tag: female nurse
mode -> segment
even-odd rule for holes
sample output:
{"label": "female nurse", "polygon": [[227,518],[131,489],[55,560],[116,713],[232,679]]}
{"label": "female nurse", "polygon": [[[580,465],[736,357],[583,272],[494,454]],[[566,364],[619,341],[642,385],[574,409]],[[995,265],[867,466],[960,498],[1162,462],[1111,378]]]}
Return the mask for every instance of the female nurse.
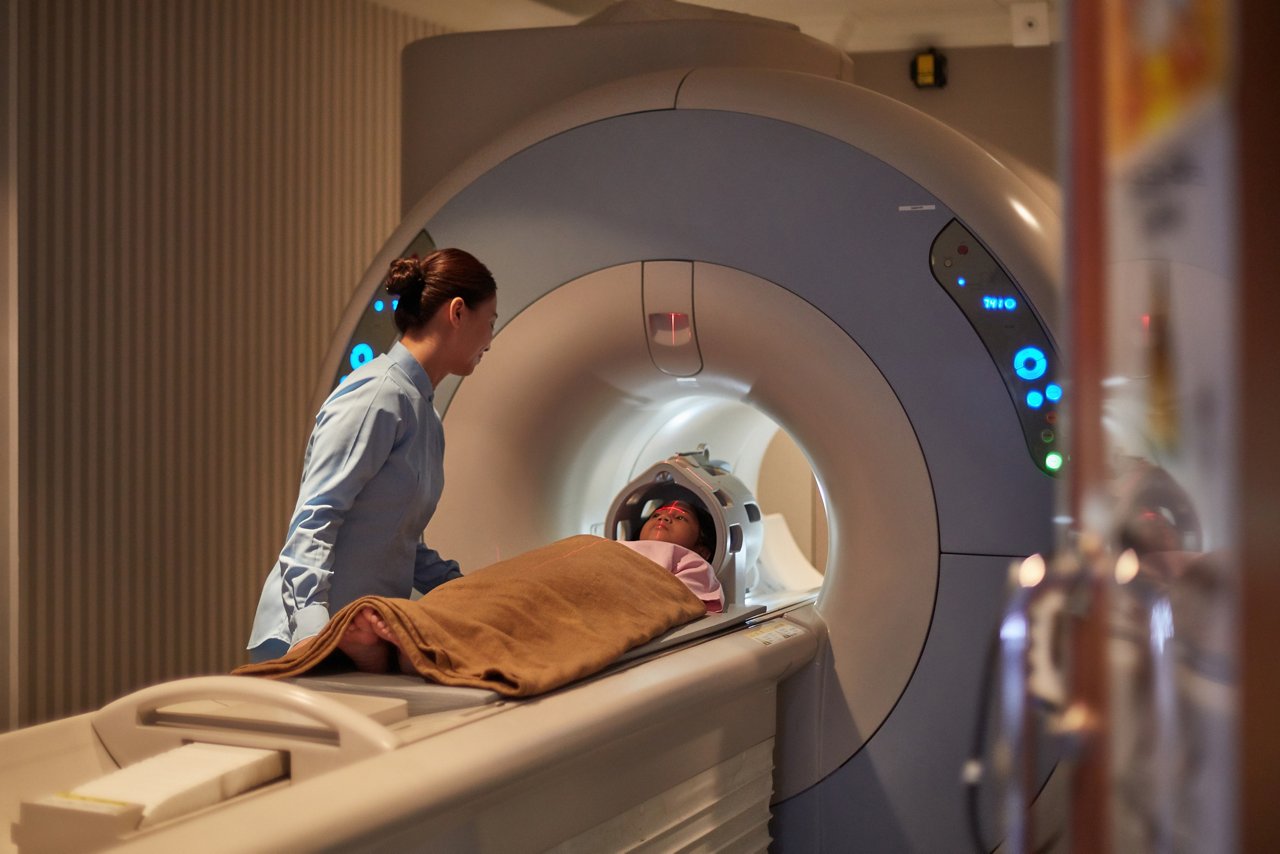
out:
{"label": "female nurse", "polygon": [[441,249],[421,258],[396,259],[391,265],[385,289],[399,299],[393,316],[401,337],[389,351],[356,369],[334,390],[317,414],[306,452],[299,495],[283,548],[263,587],[248,646],[252,662],[276,658],[314,636],[342,606],[364,595],[407,597],[415,589],[422,593],[461,575],[456,562],[447,560],[421,542],[421,534],[434,513],[443,489],[444,431],[433,405],[434,390],[447,375],[469,376],[491,344],[496,318],[496,284],[486,266],[460,249]]}

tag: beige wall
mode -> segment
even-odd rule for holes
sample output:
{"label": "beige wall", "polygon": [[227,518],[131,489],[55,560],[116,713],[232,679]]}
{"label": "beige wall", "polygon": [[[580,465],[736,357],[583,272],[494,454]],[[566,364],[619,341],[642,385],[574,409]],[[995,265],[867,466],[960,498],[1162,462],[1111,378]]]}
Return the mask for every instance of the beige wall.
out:
{"label": "beige wall", "polygon": [[1058,174],[1056,147],[1057,103],[1057,47],[981,47],[943,49],[948,61],[948,85],[941,89],[917,89],[910,80],[909,67],[914,51],[854,54],[854,82],[914,107],[984,143],[1001,149],[1052,178]]}
{"label": "beige wall", "polygon": [[[6,729],[84,710],[145,684],[192,674],[224,671],[239,663],[259,586],[277,551],[292,506],[320,362],[354,284],[399,219],[399,49],[435,28],[361,0],[7,0],[16,71],[4,89],[16,102],[16,163],[5,167],[6,199],[17,220],[17,247],[0,242],[0,260],[16,275],[6,282],[0,415],[17,413],[0,472],[6,479],[4,543],[19,543],[8,573],[21,587],[17,600],[0,590],[14,642],[4,643],[7,695],[0,722]],[[15,374],[10,350],[15,334],[22,338]],[[6,216],[0,240],[14,231]]]}

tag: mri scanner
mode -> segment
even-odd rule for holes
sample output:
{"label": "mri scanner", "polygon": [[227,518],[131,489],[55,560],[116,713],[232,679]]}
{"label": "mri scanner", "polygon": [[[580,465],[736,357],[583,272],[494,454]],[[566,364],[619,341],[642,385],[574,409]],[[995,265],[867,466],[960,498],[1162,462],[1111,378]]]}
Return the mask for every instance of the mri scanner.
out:
{"label": "mri scanner", "polygon": [[[989,717],[982,673],[1003,607],[1011,562],[1051,548],[1055,479],[1064,461],[1057,418],[1062,396],[1056,286],[1060,226],[1051,194],[1032,177],[912,109],[849,84],[847,61],[794,32],[753,21],[710,20],[437,37],[406,52],[406,164],[436,143],[416,136],[424,114],[445,146],[470,129],[486,138],[431,176],[406,165],[407,198],[418,198],[362,280],[324,367],[324,391],[374,350],[387,312],[378,285],[392,258],[437,246],[463,246],[487,263],[499,283],[499,334],[475,375],[436,391],[448,439],[445,497],[428,532],[432,545],[470,569],[578,532],[610,533],[630,494],[673,455],[703,447],[743,490],[712,507],[729,564],[735,618],[540,698],[514,702],[481,692],[376,679],[280,684],[218,676],[154,686],[87,715],[4,736],[5,809],[25,850],[40,850],[39,827],[65,826],[69,807],[44,796],[193,743],[210,742],[283,755],[271,769],[180,816],[110,832],[131,850],[173,850],[216,838],[225,850],[744,850],[971,851],[1000,845],[999,780],[960,777]],[[822,586],[752,597],[756,549],[781,577],[815,577],[813,566],[781,567],[797,550],[770,549],[751,504],[767,443],[782,429],[804,451],[830,526]],[[538,39],[561,63],[530,67],[519,116],[506,122],[431,108],[473,79],[475,57],[526,57]]]}

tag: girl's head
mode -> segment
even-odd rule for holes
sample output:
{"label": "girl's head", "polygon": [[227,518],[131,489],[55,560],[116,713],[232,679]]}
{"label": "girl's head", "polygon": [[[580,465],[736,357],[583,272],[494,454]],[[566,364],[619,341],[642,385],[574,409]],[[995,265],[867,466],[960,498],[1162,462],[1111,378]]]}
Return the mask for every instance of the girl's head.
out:
{"label": "girl's head", "polygon": [[491,343],[496,317],[496,284],[489,270],[471,254],[456,248],[435,250],[421,259],[414,257],[397,259],[391,263],[385,286],[387,291],[398,298],[394,312],[395,325],[406,340],[438,333],[447,337],[447,347],[443,353],[447,372],[464,376],[470,374]]}
{"label": "girl's head", "polygon": [[684,499],[674,499],[661,502],[658,508],[652,512],[641,528],[639,540],[658,540],[682,546],[693,551],[708,561],[714,556],[714,522],[698,502]]}
{"label": "girl's head", "polygon": [[455,299],[460,299],[467,308],[474,311],[496,296],[496,283],[488,269],[472,255],[461,249],[447,248],[434,251],[421,259],[414,257],[397,259],[391,263],[385,286],[387,291],[399,299],[393,315],[396,325],[402,335],[428,323],[442,307],[446,307]]}

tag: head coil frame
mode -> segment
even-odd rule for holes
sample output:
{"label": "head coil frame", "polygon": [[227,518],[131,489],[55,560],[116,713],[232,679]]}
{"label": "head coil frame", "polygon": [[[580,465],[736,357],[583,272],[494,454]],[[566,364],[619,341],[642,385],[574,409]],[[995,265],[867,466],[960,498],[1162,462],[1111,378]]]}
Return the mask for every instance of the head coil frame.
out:
{"label": "head coil frame", "polygon": [[629,540],[637,537],[651,503],[692,498],[705,509],[713,521],[715,549],[710,562],[725,591],[727,601],[741,604],[745,594],[744,580],[759,556],[763,535],[762,515],[754,496],[743,483],[711,459],[704,446],[697,451],[676,454],[652,466],[622,489],[612,502],[606,521],[605,535],[612,539]]}

